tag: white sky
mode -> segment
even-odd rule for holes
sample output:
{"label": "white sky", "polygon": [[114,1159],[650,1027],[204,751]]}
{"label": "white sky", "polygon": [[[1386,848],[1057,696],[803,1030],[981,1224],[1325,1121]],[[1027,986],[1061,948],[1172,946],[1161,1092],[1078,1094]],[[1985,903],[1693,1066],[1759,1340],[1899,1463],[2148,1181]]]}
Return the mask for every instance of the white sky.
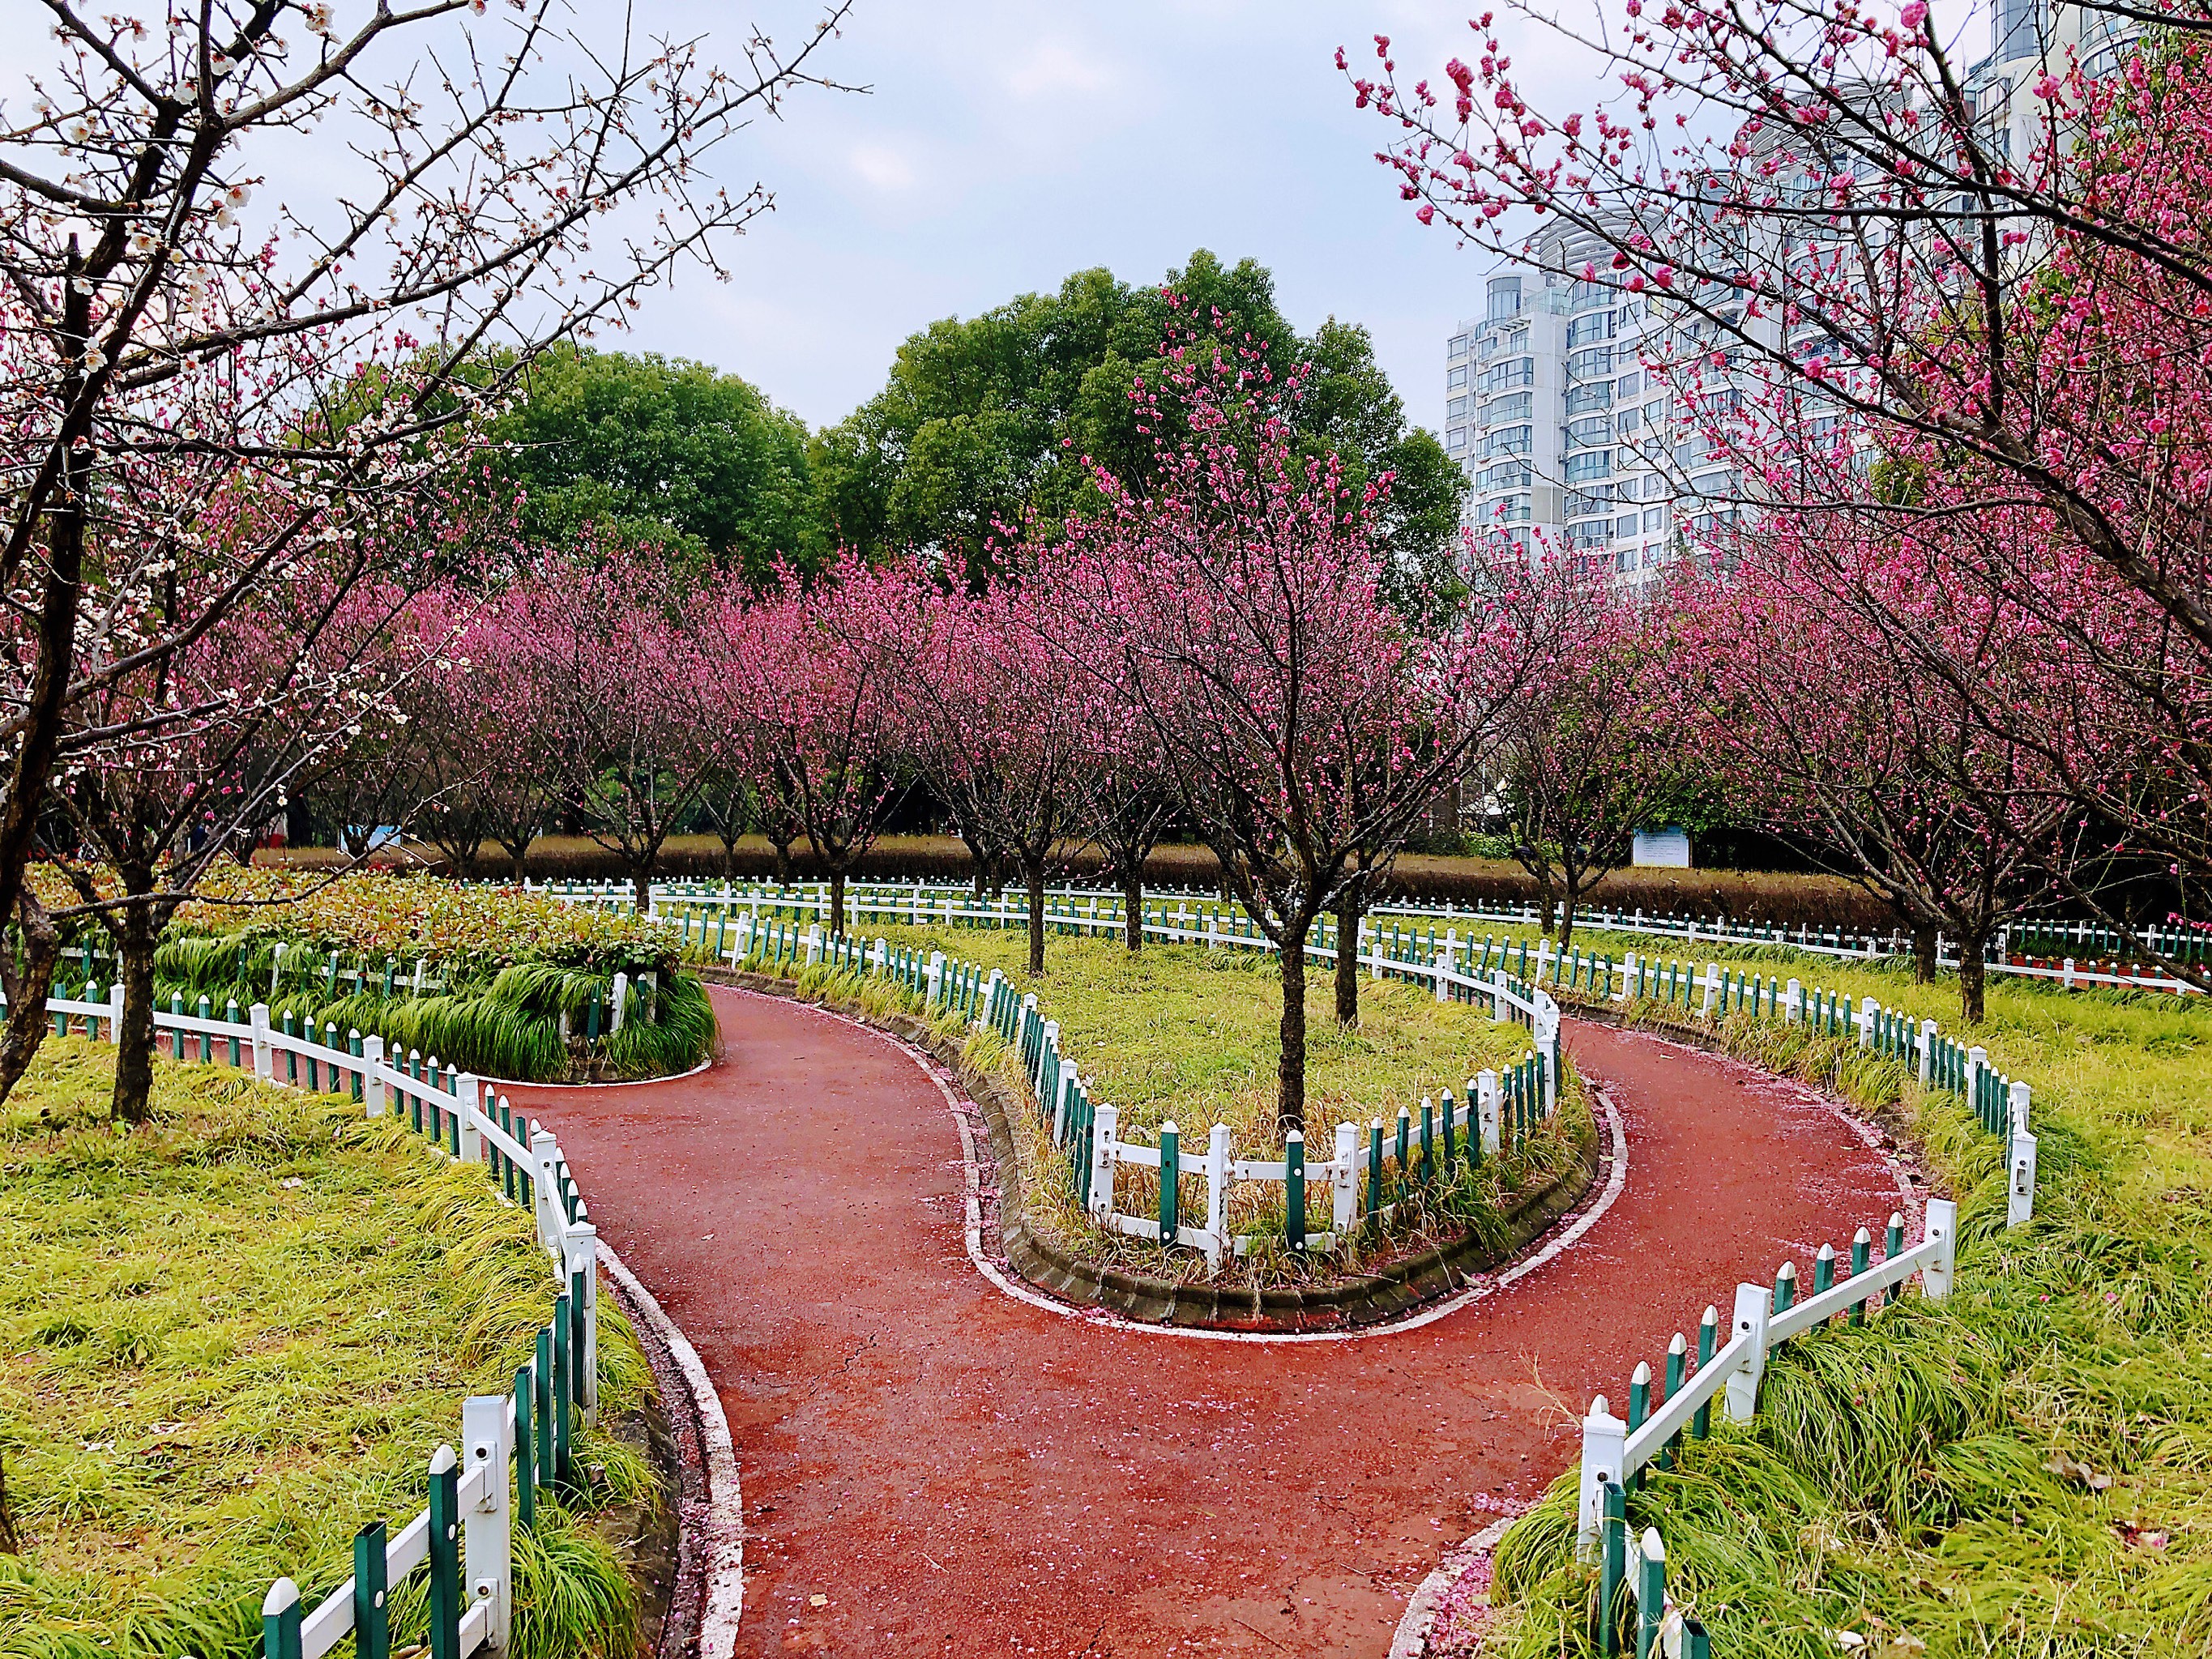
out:
{"label": "white sky", "polygon": [[[726,286],[694,268],[646,300],[631,331],[600,343],[692,357],[741,374],[816,426],[836,422],[881,386],[898,343],[937,318],[978,313],[1024,291],[1054,289],[1073,270],[1103,264],[1128,283],[1152,283],[1201,246],[1232,262],[1249,254],[1273,270],[1284,312],[1303,331],[1330,315],[1364,324],[1415,421],[1441,424],[1443,346],[1459,317],[1474,310],[1484,256],[1417,223],[1372,153],[1397,131],[1353,105],[1333,54],[1343,44],[1364,70],[1377,30],[1391,34],[1406,83],[1480,49],[1464,0],[860,0],[849,28],[820,61],[824,73],[872,88],[866,96],[811,92],[717,152],[712,171],[735,192],[762,180],[778,206],[726,252]],[[708,55],[735,63],[748,25],[794,40],[819,11],[816,0],[629,0],[639,33],[706,36]],[[1500,20],[1519,75],[1553,113],[1584,107],[1601,93],[1589,60],[1551,37]],[[257,204],[324,189],[345,163],[337,134],[323,131],[282,156]],[[27,48],[0,69],[0,99],[15,106],[46,32],[32,0],[0,0],[0,27]],[[603,39],[621,27],[617,0],[572,0],[581,32]],[[1967,0],[1939,0],[1938,15],[1987,35]],[[1565,15],[1586,17],[1591,0],[1565,0]],[[121,8],[158,15],[160,0]],[[337,0],[342,23],[361,0]]]}

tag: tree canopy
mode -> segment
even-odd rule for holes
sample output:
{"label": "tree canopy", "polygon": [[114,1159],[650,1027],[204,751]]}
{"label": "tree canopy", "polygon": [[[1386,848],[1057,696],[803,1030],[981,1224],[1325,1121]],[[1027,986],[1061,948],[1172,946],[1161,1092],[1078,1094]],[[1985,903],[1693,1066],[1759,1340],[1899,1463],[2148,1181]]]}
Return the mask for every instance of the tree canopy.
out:
{"label": "tree canopy", "polygon": [[1097,503],[1086,455],[1136,489],[1148,485],[1156,450],[1129,393],[1139,379],[1154,385],[1163,374],[1161,351],[1177,308],[1208,325],[1218,313],[1229,338],[1255,341],[1279,379],[1302,360],[1313,363],[1297,422],[1299,450],[1316,455],[1334,447],[1344,459],[1343,487],[1355,500],[1384,472],[1395,475],[1376,522],[1406,609],[1419,611],[1457,580],[1452,558],[1464,481],[1432,434],[1410,427],[1364,328],[1332,319],[1302,337],[1279,310],[1271,273],[1249,258],[1231,266],[1202,249],[1156,286],[1131,287],[1102,267],[1074,273],[1053,295],[1025,294],[972,319],[943,319],[903,343],[884,389],[812,442],[810,459],[826,536],[873,557],[900,549],[928,551],[976,582],[989,572],[999,549],[1028,518],[1050,526]]}
{"label": "tree canopy", "polygon": [[827,552],[812,500],[805,425],[743,379],[683,359],[570,348],[551,352],[532,371],[524,396],[497,426],[495,435],[512,446],[499,461],[506,479],[526,492],[523,527],[532,542],[560,545],[575,543],[587,525],[616,539],[658,545],[677,563],[738,574],[758,586],[780,562],[811,571]]}

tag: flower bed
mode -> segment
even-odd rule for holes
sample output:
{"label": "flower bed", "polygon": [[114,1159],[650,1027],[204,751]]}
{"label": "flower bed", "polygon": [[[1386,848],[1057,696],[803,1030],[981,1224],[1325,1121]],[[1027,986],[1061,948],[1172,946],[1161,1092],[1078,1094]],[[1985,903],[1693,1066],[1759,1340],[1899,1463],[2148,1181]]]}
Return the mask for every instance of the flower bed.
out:
{"label": "flower bed", "polygon": [[430,878],[364,872],[327,882],[293,872],[240,869],[225,872],[174,919],[156,954],[156,996],[163,1006],[221,1016],[265,1001],[278,1028],[324,1030],[343,1048],[353,1032],[380,1034],[396,1054],[418,1051],[482,1076],[522,1081],[612,1080],[666,1075],[691,1068],[711,1054],[717,1030],[704,991],[664,932],[634,917],[598,913],[510,887],[464,886]]}

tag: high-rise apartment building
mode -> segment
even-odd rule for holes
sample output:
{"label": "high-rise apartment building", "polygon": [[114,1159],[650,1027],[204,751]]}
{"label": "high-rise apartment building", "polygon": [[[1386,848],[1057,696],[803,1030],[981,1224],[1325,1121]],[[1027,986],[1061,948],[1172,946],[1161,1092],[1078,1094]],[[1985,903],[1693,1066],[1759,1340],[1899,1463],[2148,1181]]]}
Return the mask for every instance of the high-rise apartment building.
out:
{"label": "high-rise apartment building", "polygon": [[1673,557],[1675,501],[1664,464],[1680,447],[1680,428],[1665,389],[1649,371],[1666,323],[1648,298],[1607,283],[1561,275],[1583,252],[1564,238],[1538,250],[1535,263],[1503,262],[1486,276],[1484,313],[1462,322],[1447,347],[1445,443],[1474,483],[1462,522],[1480,538],[1568,549],[1608,566],[1625,586],[1645,583]]}

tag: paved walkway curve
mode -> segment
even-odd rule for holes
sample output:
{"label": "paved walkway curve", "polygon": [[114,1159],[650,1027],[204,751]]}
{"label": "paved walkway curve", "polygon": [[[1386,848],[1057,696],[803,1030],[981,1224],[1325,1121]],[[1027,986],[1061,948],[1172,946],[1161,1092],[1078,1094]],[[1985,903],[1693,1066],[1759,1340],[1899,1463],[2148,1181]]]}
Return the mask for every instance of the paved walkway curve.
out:
{"label": "paved walkway curve", "polygon": [[1620,1392],[1628,1370],[1744,1279],[1884,1218],[1899,1202],[1894,1170],[1852,1127],[1799,1089],[1650,1036],[1571,1022],[1568,1048],[1586,1075],[1602,1079],[1627,1123],[1632,1166],[1621,1196],[1577,1244],[1505,1292],[1391,1340],[1300,1346],[1172,1341],[1059,1317],[1005,1296],[975,1270],[963,1247],[964,1179],[956,1127],[933,1081],[891,1040],[785,1000],[715,988],[727,1054],[708,1073],[666,1084],[600,1091],[515,1090],[555,1124],[604,1235],[695,1344],[726,1407],[743,1474],[748,1570],[738,1654],[1140,1656],[1224,1653],[1382,1656],[1408,1595],[1446,1547],[1534,1496],[1573,1455],[1572,1424],[1593,1391]]}

